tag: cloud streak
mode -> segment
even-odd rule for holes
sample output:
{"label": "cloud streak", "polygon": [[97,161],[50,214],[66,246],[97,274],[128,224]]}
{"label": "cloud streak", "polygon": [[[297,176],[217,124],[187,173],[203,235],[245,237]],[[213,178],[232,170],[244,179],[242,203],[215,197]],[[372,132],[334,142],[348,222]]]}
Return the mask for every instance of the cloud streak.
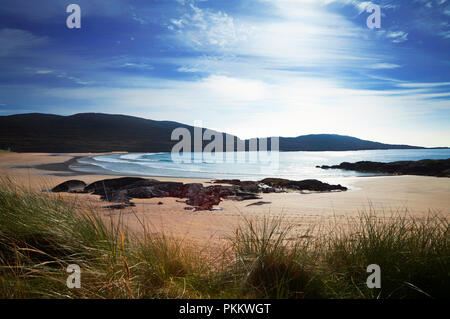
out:
{"label": "cloud streak", "polygon": [[[28,110],[66,114],[88,111],[132,114],[149,118],[174,120],[191,124],[200,119],[209,127],[246,137],[269,135],[293,136],[310,133],[339,133],[394,143],[450,145],[449,122],[450,61],[448,57],[449,40],[440,33],[448,31],[448,19],[444,20],[449,1],[379,1],[383,12],[382,30],[371,30],[366,27],[367,1],[347,0],[238,0],[222,2],[186,0],[161,1],[80,2],[84,16],[83,28],[77,32],[68,31],[64,26],[65,10],[62,17],[56,1],[43,1],[40,6],[27,2],[22,4],[35,11],[35,16],[19,11],[12,1],[5,0],[4,28],[0,29],[0,101],[16,112]],[[22,29],[18,29],[14,21],[24,21]],[[61,27],[54,21],[62,21]]]}

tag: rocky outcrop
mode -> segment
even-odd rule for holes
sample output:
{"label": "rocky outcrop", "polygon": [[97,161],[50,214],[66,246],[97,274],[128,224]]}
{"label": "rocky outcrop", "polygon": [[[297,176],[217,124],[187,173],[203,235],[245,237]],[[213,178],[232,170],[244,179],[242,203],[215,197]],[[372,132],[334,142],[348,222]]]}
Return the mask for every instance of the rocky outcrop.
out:
{"label": "rocky outcrop", "polygon": [[130,187],[135,185],[139,183],[147,184],[148,183],[153,183],[153,181],[157,182],[156,180],[152,180],[141,178],[127,177],[122,178],[118,178],[101,180],[90,184],[84,189],[88,192],[99,193],[99,194],[103,191],[107,189],[119,189],[127,186]]}
{"label": "rocky outcrop", "polygon": [[340,185],[332,185],[318,181],[313,179],[298,181],[294,181],[285,179],[271,178],[266,178],[260,182],[273,188],[283,188],[292,190],[303,191],[327,192],[336,191],[345,191],[348,189],[345,187]]}
{"label": "rocky outcrop", "polygon": [[60,184],[52,189],[51,191],[57,193],[63,192],[74,193],[81,193],[85,191],[86,184],[82,181],[78,180],[70,180]]}
{"label": "rocky outcrop", "polygon": [[119,204],[108,206],[109,207],[119,209],[123,207],[132,206],[131,199],[142,199],[172,197],[182,199],[186,199],[185,203],[196,208],[196,210],[211,210],[224,199],[239,201],[261,199],[259,193],[278,192],[283,192],[290,189],[295,190],[326,191],[347,190],[340,185],[331,185],[315,180],[297,181],[293,181],[281,179],[266,179],[259,182],[234,180],[227,180],[215,181],[216,184],[230,184],[228,185],[212,185],[206,187],[199,183],[190,183],[186,184],[177,182],[167,182],[149,179],[129,177],[121,178],[101,180],[87,185],[80,181],[68,181],[57,186],[51,191],[58,192],[66,192],[73,191],[89,193],[99,195],[102,200]]}
{"label": "rocky outcrop", "polygon": [[446,159],[444,160],[431,160],[409,161],[401,161],[386,163],[379,162],[363,161],[352,163],[344,162],[338,165],[330,166],[317,166],[318,168],[327,169],[336,169],[349,170],[370,173],[397,175],[418,175],[427,176],[446,177],[450,177],[450,159]]}
{"label": "rocky outcrop", "polygon": [[229,184],[238,186],[240,190],[254,193],[258,193],[262,192],[265,193],[284,192],[288,190],[299,191],[331,192],[332,191],[347,191],[346,187],[339,185],[332,185],[312,179],[308,180],[296,181],[278,178],[267,178],[258,182],[250,181],[242,181],[234,179],[232,180],[215,180],[214,183],[225,184]]}

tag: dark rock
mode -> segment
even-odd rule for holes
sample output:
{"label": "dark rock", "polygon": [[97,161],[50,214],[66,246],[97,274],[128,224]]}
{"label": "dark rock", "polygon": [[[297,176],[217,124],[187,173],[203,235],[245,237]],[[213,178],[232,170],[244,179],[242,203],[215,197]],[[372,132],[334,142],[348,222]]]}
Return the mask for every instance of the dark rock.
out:
{"label": "dark rock", "polygon": [[239,188],[240,188],[241,191],[246,192],[254,193],[258,193],[262,190],[261,189],[258,184],[259,183],[253,182],[251,183],[245,183],[241,184]]}
{"label": "dark rock", "polygon": [[408,161],[399,161],[387,163],[366,161],[362,161],[353,163],[344,162],[338,165],[329,166],[325,165],[319,167],[323,169],[337,169],[357,171],[361,172],[382,174],[399,175],[418,175],[427,176],[446,177],[450,177],[450,159],[446,159],[442,160],[430,160]]}
{"label": "dark rock", "polygon": [[104,208],[109,209],[116,210],[120,210],[125,209],[129,207],[135,207],[135,204],[133,203],[127,203],[125,204],[120,204],[114,205],[104,206]]}
{"label": "dark rock", "polygon": [[163,191],[154,186],[150,186],[152,187],[140,187],[129,189],[127,191],[128,195],[132,198],[144,199],[148,199],[158,197],[169,197],[169,193],[165,191]]}
{"label": "dark rock", "polygon": [[196,195],[189,198],[186,202],[188,205],[195,206],[197,210],[208,210],[212,209],[212,207],[219,204],[221,200],[219,195],[214,193],[209,193],[203,189],[202,190],[202,191],[197,194]]}
{"label": "dark rock", "polygon": [[161,182],[152,187],[154,188],[154,189],[162,194],[167,194],[167,196],[156,196],[159,197],[172,197],[183,198],[184,196],[184,185],[183,183],[175,182]]}
{"label": "dark rock", "polygon": [[315,180],[310,180],[294,181],[286,179],[276,178],[267,178],[257,182],[251,181],[229,180],[218,180],[214,181],[215,183],[228,184],[234,185],[238,186],[241,192],[250,193],[274,193],[283,192],[288,189],[301,191],[305,190],[312,191],[332,191],[339,190],[344,191],[348,189],[339,185],[332,185]]}
{"label": "dark rock", "polygon": [[240,190],[244,192],[248,192],[257,193],[261,191],[261,188],[259,187],[259,183],[254,181],[241,181],[237,179],[232,179],[234,180],[217,180],[213,181],[214,183],[219,184],[228,184],[232,185],[239,186]]}
{"label": "dark rock", "polygon": [[237,185],[241,185],[241,181],[239,179],[235,179],[229,180],[223,179],[221,180],[214,180],[213,183],[220,184],[224,184]]}
{"label": "dark rock", "polygon": [[265,187],[261,188],[261,190],[263,193],[282,193],[286,191],[282,188]]}
{"label": "dark rock", "polygon": [[[261,199],[259,195],[262,192],[266,193],[283,192],[287,189],[298,190],[322,191],[347,190],[340,185],[331,185],[315,180],[293,181],[285,179],[269,178],[259,182],[251,181],[229,180],[218,180],[213,183],[230,184],[230,186],[224,185],[214,185],[205,187],[200,183],[192,183],[186,184],[175,182],[164,182],[150,179],[126,177],[124,178],[108,179],[95,182],[87,186],[83,182],[75,181],[69,181],[54,188],[61,191],[73,189],[68,186],[78,187],[93,194],[100,195],[101,199],[107,201],[112,202],[121,203],[127,207],[131,205],[130,199],[135,198],[142,199],[172,197],[181,199],[186,198],[188,199],[184,202],[189,205],[194,206],[196,210],[212,210],[214,206],[218,205],[222,199],[229,199],[239,201]],[[158,205],[163,204],[160,201]],[[253,205],[260,205],[256,203]]]}
{"label": "dark rock", "polygon": [[112,202],[125,203],[129,203],[129,202],[132,197],[129,196],[127,190],[114,191],[112,190],[106,190],[101,196],[100,194],[101,199],[105,201]]}
{"label": "dark rock", "polygon": [[162,182],[157,180],[151,179],[143,179],[145,180],[140,180],[131,184],[128,184],[122,187],[123,188],[131,189],[132,188],[145,187],[154,186],[161,183]]}
{"label": "dark rock", "polygon": [[89,184],[85,189],[87,192],[100,193],[105,189],[118,190],[125,187],[141,181],[145,181],[145,178],[125,177],[123,178],[119,178],[102,180]]}
{"label": "dark rock", "polygon": [[215,186],[211,186],[204,188],[204,192],[208,194],[214,194],[219,196],[222,197],[232,196],[235,195],[238,190],[238,188],[234,186],[229,186],[213,185]]}
{"label": "dark rock", "polygon": [[139,199],[153,198],[172,197],[181,198],[185,197],[184,194],[184,187],[183,183],[171,182],[159,182],[157,183],[152,183],[152,186],[145,186],[128,189],[128,195],[133,198],[141,198]]}
{"label": "dark rock", "polygon": [[198,193],[203,189],[203,185],[200,183],[191,183],[189,184],[185,184],[183,188],[183,196],[179,196],[181,197],[185,197],[189,198],[194,196]]}
{"label": "dark rock", "polygon": [[57,193],[61,192],[76,193],[81,193],[85,191],[86,184],[82,181],[78,180],[69,180],[54,187],[51,191]]}
{"label": "dark rock", "polygon": [[273,178],[268,178],[261,181],[263,183],[269,186],[276,188],[284,188],[293,190],[304,191],[315,191],[319,192],[340,191],[345,191],[348,189],[340,185],[332,185],[325,183],[319,181],[314,179],[298,181],[294,181],[285,179]]}
{"label": "dark rock", "polygon": [[213,185],[215,186],[203,187],[196,193],[189,196],[186,202],[188,204],[196,207],[196,210],[212,210],[213,206],[220,204],[222,198],[226,199],[236,195],[237,191],[237,187],[231,186]]}
{"label": "dark rock", "polygon": [[256,194],[253,193],[237,192],[235,196],[231,197],[228,198],[238,201],[250,200],[261,199],[261,197]]}
{"label": "dark rock", "polygon": [[269,186],[276,187],[286,187],[289,181],[290,180],[278,178],[268,178],[261,180],[261,184],[262,183]]}
{"label": "dark rock", "polygon": [[163,202],[160,201],[156,204],[159,205],[163,205]]}
{"label": "dark rock", "polygon": [[268,204],[271,204],[271,202],[260,201],[246,205],[246,207],[255,206],[260,206]]}
{"label": "dark rock", "polygon": [[345,191],[348,189],[347,188],[340,185],[340,184],[336,185],[332,185],[318,181],[319,180],[310,179],[312,180],[294,181],[289,181],[288,185],[287,187],[291,189],[296,189],[301,191],[305,190],[312,191],[324,192],[337,191]]}
{"label": "dark rock", "polygon": [[450,169],[447,169],[443,171],[442,174],[443,177],[450,177]]}

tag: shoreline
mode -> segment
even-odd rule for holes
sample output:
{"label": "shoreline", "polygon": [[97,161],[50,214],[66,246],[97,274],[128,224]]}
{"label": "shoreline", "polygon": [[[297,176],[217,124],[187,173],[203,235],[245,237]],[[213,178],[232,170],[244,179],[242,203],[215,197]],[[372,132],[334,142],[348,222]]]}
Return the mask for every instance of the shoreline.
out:
{"label": "shoreline", "polygon": [[[121,176],[134,177],[160,178],[179,179],[200,180],[207,181],[211,181],[214,179],[208,178],[189,177],[177,176],[178,177],[159,175],[131,174],[123,174],[102,168],[98,166],[90,164],[81,164],[77,162],[79,159],[91,156],[99,156],[97,155],[77,155],[63,162],[49,163],[44,163],[35,165],[25,166],[20,165],[8,167],[12,169],[33,169],[48,172],[46,175],[51,176],[70,177],[83,176],[87,175],[92,176],[110,176],[117,177]],[[73,164],[77,164],[81,166],[94,168],[96,171],[91,172],[87,171],[79,171],[75,170],[70,167]],[[104,153],[102,155],[119,154],[117,153]],[[65,156],[67,155],[56,154],[50,156]],[[73,156],[69,152],[67,156]],[[27,153],[15,153],[18,154],[29,154]]]}
{"label": "shoreline", "polygon": [[[44,163],[28,166],[11,166],[12,169],[35,169],[43,171],[52,172],[47,174],[51,176],[63,176],[70,177],[84,175],[91,175],[106,176],[104,175],[117,176],[144,177],[153,178],[165,178],[188,179],[214,181],[217,178],[199,177],[171,176],[151,174],[153,175],[139,174],[124,174],[103,168],[99,166],[90,164],[81,164],[77,161],[82,158],[93,156],[98,156],[116,154],[132,154],[127,152],[112,152],[108,153],[75,155],[72,153],[62,154],[64,153],[53,154],[49,154],[49,156],[71,156],[71,158],[62,162],[48,163]],[[332,177],[335,179],[347,179],[364,178],[385,177],[408,176],[428,176],[426,175],[400,175],[385,173],[378,173],[362,172],[370,175],[363,175],[340,177]],[[70,167],[73,163],[83,167],[92,168],[97,171],[88,172],[90,171],[81,171],[75,170]],[[445,178],[449,178],[442,176],[430,176],[428,177]],[[33,154],[31,153],[15,153],[18,154]],[[326,179],[330,179],[330,177],[323,177]],[[318,177],[314,179],[320,179]],[[268,178],[267,176],[263,178]]]}
{"label": "shoreline", "polygon": [[[40,164],[28,167],[24,166],[25,167],[11,167],[14,168],[36,169],[38,170],[55,172],[59,172],[61,173],[54,174],[50,174],[48,175],[62,176],[66,176],[79,175],[80,172],[75,171],[70,168],[70,165],[76,163],[78,159],[84,157],[82,156],[76,156],[66,161],[58,163],[48,163]],[[66,175],[61,175],[64,174]]]}
{"label": "shoreline", "polygon": [[[295,225],[295,231],[302,234],[316,228],[335,223],[348,224],[348,219],[356,216],[362,211],[375,210],[380,217],[391,213],[408,211],[414,218],[424,218],[431,213],[435,213],[444,218],[450,218],[450,179],[424,176],[372,176],[366,177],[348,178],[344,186],[351,186],[353,190],[345,192],[317,193],[304,194],[296,193],[284,193],[262,194],[262,199],[239,202],[228,200],[221,201],[218,206],[220,210],[214,211],[200,211],[196,212],[185,210],[186,204],[174,198],[135,199],[131,201],[137,206],[119,210],[106,209],[111,204],[101,201],[98,195],[78,194],[61,194],[64,198],[92,206],[106,219],[123,219],[129,230],[139,232],[142,220],[156,230],[203,245],[207,245],[223,243],[244,219],[259,219],[265,217],[282,217],[288,223]],[[77,158],[94,154],[53,154],[35,153],[31,154],[4,153],[0,155],[0,175],[10,177],[13,182],[38,191],[52,188],[61,183],[71,179],[81,180],[88,184],[99,180],[126,176],[88,174],[74,171],[67,175],[67,166]],[[157,180],[210,185],[209,179],[177,178],[146,176]],[[261,201],[268,203],[263,205],[249,205]]]}

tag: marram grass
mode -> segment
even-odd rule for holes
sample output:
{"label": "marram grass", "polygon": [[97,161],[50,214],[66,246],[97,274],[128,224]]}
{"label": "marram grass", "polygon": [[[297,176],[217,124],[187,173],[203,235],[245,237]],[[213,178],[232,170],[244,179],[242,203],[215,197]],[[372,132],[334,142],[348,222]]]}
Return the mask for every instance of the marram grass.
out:
{"label": "marram grass", "polygon": [[[394,218],[384,219],[374,211],[361,213],[358,219],[351,221],[354,228],[350,231],[335,227],[325,236],[291,236],[294,231],[279,218],[262,218],[258,221],[245,220],[232,237],[219,258],[214,258],[181,240],[148,230],[144,222],[142,234],[136,235],[129,233],[120,221],[106,222],[94,210],[71,199],[65,199],[57,195],[37,192],[17,186],[11,180],[3,179],[0,183],[0,298],[448,298],[450,291],[449,277],[450,265],[449,221],[431,213],[424,219],[414,219],[407,215],[397,214]],[[370,289],[366,287],[367,267],[370,263],[381,266],[381,289]],[[66,285],[68,264],[78,264],[81,269],[81,289],[69,289]]]}

